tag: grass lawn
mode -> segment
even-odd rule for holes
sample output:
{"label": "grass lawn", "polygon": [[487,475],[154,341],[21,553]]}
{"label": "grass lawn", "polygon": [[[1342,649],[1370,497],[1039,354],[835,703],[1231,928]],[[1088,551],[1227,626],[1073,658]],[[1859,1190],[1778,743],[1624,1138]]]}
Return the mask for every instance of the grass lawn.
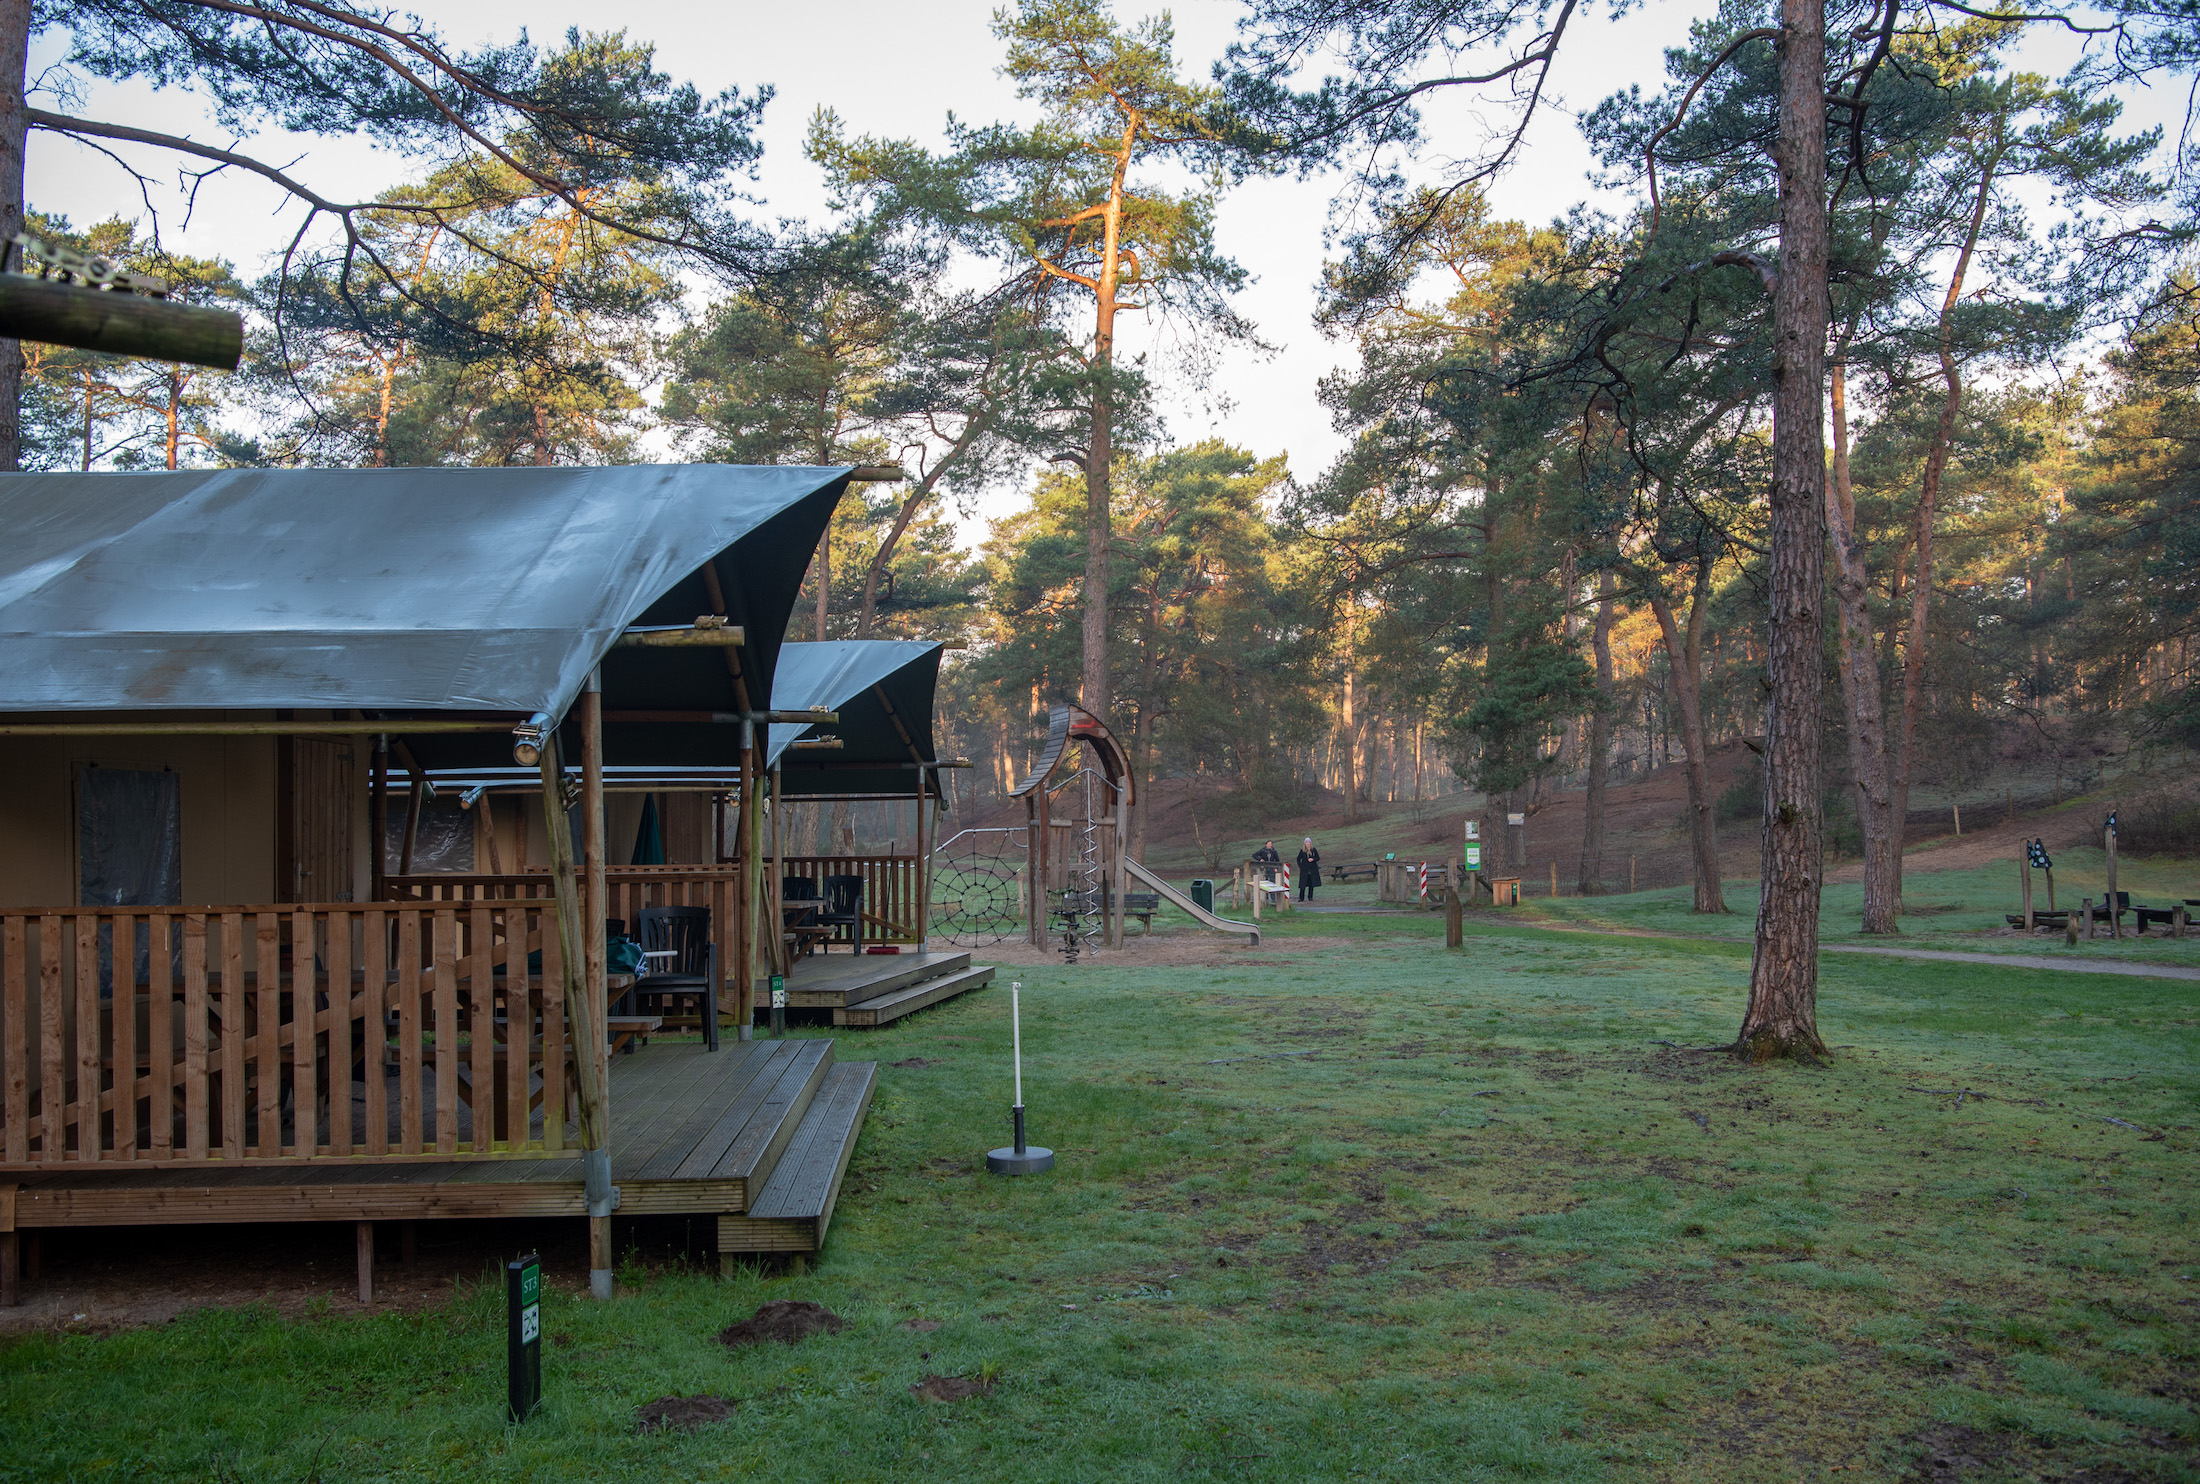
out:
{"label": "grass lawn", "polygon": [[[2098,937],[2071,945],[2058,935],[2009,931],[2004,915],[2021,910],[2015,862],[1976,869],[1932,870],[1913,855],[1905,875],[1905,897],[1909,906],[1898,938],[1866,937],[1859,929],[1863,890],[1861,884],[1831,884],[1823,893],[1821,932],[1824,942],[2162,963],[2200,967],[2200,925],[2178,941],[2159,926],[2138,937],[2133,917],[2125,918],[2123,939],[2109,940],[2105,923],[2096,928]],[[1604,898],[1531,896],[1524,904],[1526,918],[1547,923],[1712,936],[1748,943],[1753,937],[1757,890],[1753,879],[1725,883],[1729,914],[1710,918],[1692,913],[1692,888],[1679,887]],[[2126,859],[2119,862],[2118,885],[2135,903],[2166,907],[2185,896],[2200,897],[2200,865],[2185,860]],[[2105,860],[2102,850],[2064,850],[2056,855],[2057,904],[2068,909],[2088,895],[2098,902],[2105,897]],[[2043,880],[2035,873],[2035,908],[2048,906]]]}
{"label": "grass lawn", "polygon": [[[485,1280],[424,1315],[282,1321],[254,1312],[200,1312],[152,1330],[23,1338],[0,1348],[0,1479],[655,1479],[1306,1480],[1957,1478],[2200,1479],[2200,1164],[2194,1160],[2200,988],[2185,982],[1829,956],[1821,990],[1828,1065],[1748,1068],[1696,1050],[1733,1034],[1748,973],[1741,944],[1555,934],[1477,918],[1465,951],[1444,953],[1437,918],[1303,914],[1275,923],[1257,961],[1163,970],[1108,963],[1025,971],[1027,1080],[1036,1139],[1062,1151],[1054,1174],[1012,1182],[984,1175],[981,1151],[1006,1139],[1008,995],[987,990],[842,1046],[889,1064],[823,1259],[808,1275],[630,1269],[612,1306],[575,1297],[576,1272],[553,1274],[546,1410],[516,1431],[501,1421],[502,1292]],[[851,1320],[841,1335],[728,1353],[711,1336],[769,1298],[816,1298]],[[734,1418],[687,1436],[636,1435],[633,1408],[673,1391],[736,1398]],[[993,1378],[992,1393],[949,1406],[909,1394],[927,1373]]]}

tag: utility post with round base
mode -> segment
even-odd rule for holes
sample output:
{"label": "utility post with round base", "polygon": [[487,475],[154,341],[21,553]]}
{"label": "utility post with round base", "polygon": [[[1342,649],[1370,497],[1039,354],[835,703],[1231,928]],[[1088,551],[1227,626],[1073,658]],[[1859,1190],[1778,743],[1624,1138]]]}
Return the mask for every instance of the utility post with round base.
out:
{"label": "utility post with round base", "polygon": [[1013,1143],[1010,1147],[991,1150],[987,1155],[987,1167],[990,1173],[1005,1175],[1019,1175],[1043,1172],[1053,1168],[1055,1161],[1052,1149],[1027,1145],[1021,1082],[1020,1016],[1020,981],[1011,981],[1012,1038],[1015,1098],[1012,1107]]}

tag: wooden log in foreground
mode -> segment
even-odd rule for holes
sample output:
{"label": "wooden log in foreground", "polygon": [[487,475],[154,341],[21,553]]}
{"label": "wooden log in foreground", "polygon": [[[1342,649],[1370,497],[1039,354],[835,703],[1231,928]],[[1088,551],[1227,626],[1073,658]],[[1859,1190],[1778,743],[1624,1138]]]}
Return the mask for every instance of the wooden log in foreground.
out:
{"label": "wooden log in foreground", "polygon": [[128,292],[95,289],[17,273],[0,273],[0,336],[107,353],[235,370],[241,357],[243,330],[241,316],[231,311],[175,303]]}

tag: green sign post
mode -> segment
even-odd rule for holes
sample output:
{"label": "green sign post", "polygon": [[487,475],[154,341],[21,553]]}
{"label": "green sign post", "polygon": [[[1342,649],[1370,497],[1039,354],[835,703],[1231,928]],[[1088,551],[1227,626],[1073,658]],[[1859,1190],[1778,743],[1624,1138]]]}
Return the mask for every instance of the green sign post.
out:
{"label": "green sign post", "polygon": [[784,1035],[786,1011],[788,1001],[785,975],[774,973],[769,979],[771,1032],[775,1038]]}
{"label": "green sign post", "polygon": [[508,1415],[511,1423],[525,1422],[541,1398],[541,1269],[539,1255],[531,1254],[507,1264],[508,1331]]}

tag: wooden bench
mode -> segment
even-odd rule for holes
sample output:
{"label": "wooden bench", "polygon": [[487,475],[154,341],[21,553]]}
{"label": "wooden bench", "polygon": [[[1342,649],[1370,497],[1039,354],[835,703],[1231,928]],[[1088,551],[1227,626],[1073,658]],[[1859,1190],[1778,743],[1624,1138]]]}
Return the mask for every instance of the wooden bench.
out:
{"label": "wooden bench", "polygon": [[[2064,929],[2071,914],[2070,909],[2038,909],[2033,914],[2035,928],[2059,931]],[[2006,919],[2010,926],[2020,928],[2024,926],[2025,920],[2022,914],[2007,914]]]}
{"label": "wooden bench", "polygon": [[2180,935],[2187,910],[2181,905],[2167,908],[2156,908],[2136,906],[2132,909],[2136,919],[2138,935],[2143,936],[2149,923],[2158,924]]}
{"label": "wooden bench", "polygon": [[1160,908],[1161,898],[1158,892],[1124,892],[1122,900],[1122,910],[1125,918],[1136,918],[1140,920],[1143,934],[1150,934],[1152,918]]}
{"label": "wooden bench", "polygon": [[662,1028],[663,1020],[660,1016],[638,1015],[614,1015],[605,1017],[611,1052],[616,1053],[622,1050],[631,1051],[637,1040],[645,1044],[649,1035]]}

